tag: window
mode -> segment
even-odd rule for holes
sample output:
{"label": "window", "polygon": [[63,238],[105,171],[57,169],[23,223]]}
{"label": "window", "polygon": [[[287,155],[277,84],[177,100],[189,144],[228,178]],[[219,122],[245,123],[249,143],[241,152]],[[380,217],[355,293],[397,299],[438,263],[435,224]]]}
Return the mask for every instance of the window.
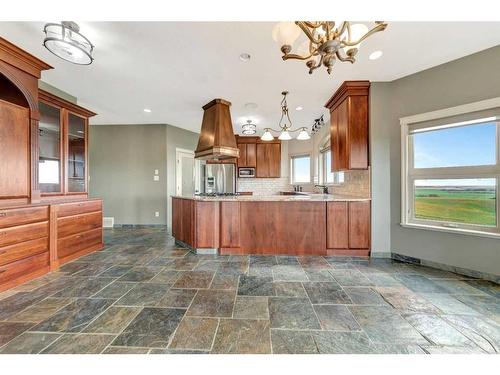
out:
{"label": "window", "polygon": [[291,157],[291,184],[305,184],[310,183],[311,179],[310,166],[310,155],[299,155]]}
{"label": "window", "polygon": [[402,122],[403,127],[402,148],[403,152],[402,173],[402,224],[411,226],[474,234],[499,236],[499,204],[498,200],[500,172],[500,159],[498,147],[500,143],[500,123],[497,117],[482,118],[476,114],[477,118],[448,123],[444,120],[431,119],[417,123]]}
{"label": "window", "polygon": [[331,166],[332,160],[332,156],[331,149],[329,145],[329,140],[328,142],[328,146],[323,147],[320,151],[320,157],[321,183],[325,185],[340,184],[344,182],[344,172],[331,172],[332,164]]}

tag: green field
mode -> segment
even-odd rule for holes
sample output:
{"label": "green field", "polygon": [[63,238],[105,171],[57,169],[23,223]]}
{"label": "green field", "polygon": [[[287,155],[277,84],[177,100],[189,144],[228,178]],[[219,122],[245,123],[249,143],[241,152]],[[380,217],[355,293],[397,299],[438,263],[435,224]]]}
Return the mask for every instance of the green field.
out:
{"label": "green field", "polygon": [[415,210],[415,217],[421,219],[442,220],[459,223],[486,225],[496,226],[496,207],[495,190],[486,188],[473,188],[461,189],[446,187],[416,187]]}

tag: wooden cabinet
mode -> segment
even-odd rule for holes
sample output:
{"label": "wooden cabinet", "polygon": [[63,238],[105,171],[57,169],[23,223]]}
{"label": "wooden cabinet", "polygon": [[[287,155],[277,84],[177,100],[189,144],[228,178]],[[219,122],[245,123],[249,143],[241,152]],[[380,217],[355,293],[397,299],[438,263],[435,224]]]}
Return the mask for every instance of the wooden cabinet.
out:
{"label": "wooden cabinet", "polygon": [[271,141],[261,141],[259,137],[241,136],[236,136],[237,143],[239,151],[239,156],[237,164],[237,168],[255,168],[256,176],[258,178],[276,178],[281,177],[281,141],[277,140]]}
{"label": "wooden cabinet", "polygon": [[53,68],[0,37],[0,291],[13,287],[57,268],[60,264],[103,247],[102,234],[102,201],[87,199],[88,163],[88,118],[96,114],[79,106],[39,89],[38,82],[42,71]]}
{"label": "wooden cabinet", "polygon": [[256,146],[256,177],[267,178],[274,178],[281,177],[281,143],[258,143]]}
{"label": "wooden cabinet", "polygon": [[88,118],[96,114],[45,91],[39,90],[40,107],[39,156],[39,184],[42,196],[59,196],[81,194],[87,194],[88,168]]}
{"label": "wooden cabinet", "polygon": [[249,167],[256,168],[256,143],[238,143],[239,154],[238,163],[238,167]]}
{"label": "wooden cabinet", "polygon": [[361,201],[343,202],[327,202],[327,241],[328,255],[368,256],[370,251],[370,217],[371,213],[370,206],[370,201]]}
{"label": "wooden cabinet", "polygon": [[369,89],[370,83],[367,81],[346,81],[342,85],[327,103],[325,106],[330,110],[330,138],[332,153],[332,171],[342,171],[356,169],[367,169],[369,165],[368,149],[369,139]]}

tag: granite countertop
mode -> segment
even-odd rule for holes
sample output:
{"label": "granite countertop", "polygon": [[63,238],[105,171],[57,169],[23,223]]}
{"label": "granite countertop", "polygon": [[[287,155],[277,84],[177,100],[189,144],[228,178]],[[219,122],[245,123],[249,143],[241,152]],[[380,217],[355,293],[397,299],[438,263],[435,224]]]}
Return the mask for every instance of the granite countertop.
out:
{"label": "granite countertop", "polygon": [[188,199],[200,201],[242,201],[246,202],[251,201],[288,201],[293,202],[297,201],[302,202],[317,202],[340,201],[369,201],[369,198],[346,196],[331,194],[304,194],[302,195],[270,195],[266,196],[262,195],[248,195],[232,196],[210,197],[195,196],[191,195],[183,196],[171,196],[174,198]]}

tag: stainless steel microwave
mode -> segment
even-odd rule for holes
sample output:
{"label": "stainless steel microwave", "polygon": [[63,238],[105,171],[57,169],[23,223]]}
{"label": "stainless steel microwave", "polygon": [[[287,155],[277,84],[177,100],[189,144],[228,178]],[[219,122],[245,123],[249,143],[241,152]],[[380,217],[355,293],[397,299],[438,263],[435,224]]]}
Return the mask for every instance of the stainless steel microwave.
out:
{"label": "stainless steel microwave", "polygon": [[250,168],[244,167],[246,168],[239,168],[238,171],[238,177],[241,178],[254,178],[255,176],[255,168]]}

